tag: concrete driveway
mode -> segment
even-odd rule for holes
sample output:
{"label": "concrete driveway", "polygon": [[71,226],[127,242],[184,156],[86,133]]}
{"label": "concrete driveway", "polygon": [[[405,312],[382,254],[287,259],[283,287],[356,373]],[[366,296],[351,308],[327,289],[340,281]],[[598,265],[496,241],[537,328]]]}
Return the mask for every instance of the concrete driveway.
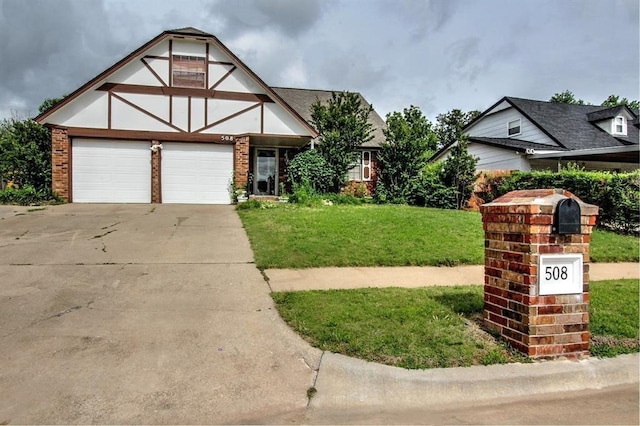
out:
{"label": "concrete driveway", "polygon": [[269,295],[269,287],[253,264],[252,253],[242,226],[231,206],[139,205],[67,205],[36,209],[0,206],[0,423],[210,423],[287,422],[302,419],[308,402],[306,392],[313,384],[322,352],[307,345],[279,319]]}

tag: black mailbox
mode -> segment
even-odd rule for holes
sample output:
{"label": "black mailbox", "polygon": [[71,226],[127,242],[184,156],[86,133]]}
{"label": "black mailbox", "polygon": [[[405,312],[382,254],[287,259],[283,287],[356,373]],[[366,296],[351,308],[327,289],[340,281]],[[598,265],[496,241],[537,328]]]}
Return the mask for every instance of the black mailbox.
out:
{"label": "black mailbox", "polygon": [[554,219],[554,223],[552,228],[554,233],[561,234],[581,234],[581,212],[579,203],[570,197],[559,201],[556,207]]}

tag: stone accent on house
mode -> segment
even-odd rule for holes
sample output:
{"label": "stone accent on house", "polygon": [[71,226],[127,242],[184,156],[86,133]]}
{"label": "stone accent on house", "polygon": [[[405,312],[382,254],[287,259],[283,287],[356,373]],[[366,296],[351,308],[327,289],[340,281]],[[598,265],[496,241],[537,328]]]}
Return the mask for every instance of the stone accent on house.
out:
{"label": "stone accent on house", "polygon": [[[151,150],[151,170],[152,174],[151,179],[151,203],[162,203],[162,197],[161,174],[161,149],[156,149],[155,151]],[[161,144],[156,140],[152,140],[150,145],[152,146]]]}
{"label": "stone accent on house", "polygon": [[52,191],[65,201],[70,202],[70,187],[71,183],[70,178],[71,174],[70,165],[70,141],[68,135],[67,129],[60,127],[51,127],[52,147]]}
{"label": "stone accent on house", "polygon": [[[485,235],[484,321],[487,328],[501,335],[503,339],[516,349],[529,357],[538,359],[569,358],[581,358],[589,355],[589,250],[590,236],[598,214],[598,207],[584,203],[568,191],[556,189],[513,191],[481,207]],[[583,254],[583,288],[580,294],[539,295],[539,255],[549,253]],[[554,234],[552,230],[555,209],[559,200],[570,197],[579,202],[581,213],[580,234]]]}
{"label": "stone accent on house", "polygon": [[238,188],[243,188],[247,185],[249,170],[249,145],[250,137],[248,136],[235,137],[234,154],[234,164],[235,182]]}

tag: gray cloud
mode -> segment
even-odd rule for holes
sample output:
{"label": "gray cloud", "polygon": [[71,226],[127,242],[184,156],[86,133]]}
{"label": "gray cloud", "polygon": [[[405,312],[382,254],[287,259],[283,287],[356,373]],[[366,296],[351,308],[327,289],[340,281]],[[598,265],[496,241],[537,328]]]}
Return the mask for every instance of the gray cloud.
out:
{"label": "gray cloud", "polygon": [[122,45],[107,35],[111,32],[102,0],[89,2],[68,0],[51,1],[39,0],[3,0],[0,4],[1,15],[0,20],[0,54],[3,59],[0,63],[0,74],[2,78],[2,89],[0,93],[0,110],[16,109],[27,106],[31,113],[36,113],[35,109],[46,97],[57,97],[76,88],[106,67],[104,61],[115,60],[122,49]]}
{"label": "gray cloud", "polygon": [[304,1],[294,0],[240,0],[230,1],[220,0],[208,5],[208,15],[225,19],[224,33],[231,37],[235,37],[249,30],[260,31],[267,29],[276,29],[286,36],[295,37],[311,28],[321,17],[323,11],[330,4],[325,0],[308,0]]}

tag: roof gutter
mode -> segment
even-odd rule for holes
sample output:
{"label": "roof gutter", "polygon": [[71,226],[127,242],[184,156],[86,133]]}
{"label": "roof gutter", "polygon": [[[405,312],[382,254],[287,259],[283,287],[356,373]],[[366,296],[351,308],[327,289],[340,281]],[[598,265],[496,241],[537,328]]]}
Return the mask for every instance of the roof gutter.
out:
{"label": "roof gutter", "polygon": [[639,145],[627,145],[625,146],[598,148],[568,151],[561,151],[550,153],[545,153],[537,154],[533,153],[529,158],[533,159],[561,158],[583,156],[588,155],[611,154],[631,152],[636,152],[640,150]]}

